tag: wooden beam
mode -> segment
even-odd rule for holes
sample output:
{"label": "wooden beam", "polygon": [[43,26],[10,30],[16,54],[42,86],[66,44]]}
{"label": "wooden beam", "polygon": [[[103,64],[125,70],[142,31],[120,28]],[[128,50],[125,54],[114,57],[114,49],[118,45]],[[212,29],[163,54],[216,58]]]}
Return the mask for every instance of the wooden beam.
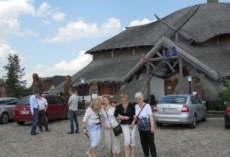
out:
{"label": "wooden beam", "polygon": [[148,62],[150,66],[154,68],[155,69],[157,68],[150,62]]}
{"label": "wooden beam", "polygon": [[181,57],[179,59],[179,78],[182,78],[183,76],[183,61]]}
{"label": "wooden beam", "polygon": [[178,56],[171,56],[173,57],[168,57],[156,58],[152,58],[148,59],[149,61],[154,62],[154,61],[167,60],[178,59]]}

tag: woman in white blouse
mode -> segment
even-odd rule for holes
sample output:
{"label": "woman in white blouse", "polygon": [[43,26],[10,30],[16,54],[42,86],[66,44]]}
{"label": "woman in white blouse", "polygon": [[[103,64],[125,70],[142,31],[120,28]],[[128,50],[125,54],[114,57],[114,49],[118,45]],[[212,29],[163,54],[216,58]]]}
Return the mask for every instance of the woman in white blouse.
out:
{"label": "woman in white blouse", "polygon": [[102,124],[104,132],[105,138],[105,144],[107,147],[109,154],[110,152],[112,157],[117,157],[117,154],[120,153],[120,139],[119,135],[117,136],[114,135],[113,128],[119,124],[114,115],[115,109],[114,105],[111,104],[111,97],[108,95],[106,95],[102,97],[102,101],[104,106],[101,112],[102,114]]}
{"label": "woman in white blouse", "polygon": [[101,99],[97,98],[93,100],[87,109],[84,116],[82,125],[83,131],[87,136],[89,136],[91,142],[90,147],[87,151],[86,153],[88,156],[89,157],[96,157],[96,148],[100,141],[101,133],[100,119],[100,115],[102,107],[102,103]]}
{"label": "woman in white blouse", "polygon": [[151,155],[151,157],[157,157],[155,144],[154,141],[154,121],[151,106],[143,101],[143,94],[140,92],[139,92],[135,94],[135,98],[137,103],[135,106],[135,114],[138,125],[138,129],[140,137],[140,139],[142,147],[145,157],[149,157],[149,151]]}

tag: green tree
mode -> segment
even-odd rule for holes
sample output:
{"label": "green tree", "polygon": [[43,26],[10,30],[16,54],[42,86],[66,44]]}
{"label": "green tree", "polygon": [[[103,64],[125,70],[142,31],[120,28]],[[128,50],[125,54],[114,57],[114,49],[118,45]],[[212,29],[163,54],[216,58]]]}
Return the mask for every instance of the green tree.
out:
{"label": "green tree", "polygon": [[19,56],[16,54],[10,54],[7,59],[8,59],[8,63],[4,68],[6,71],[6,76],[4,76],[6,88],[7,94],[9,96],[15,97],[19,97],[21,95],[21,91],[25,88],[26,84],[26,80],[22,80],[22,78],[25,74],[24,72],[25,68],[22,68],[21,69],[19,61],[20,63]]}
{"label": "green tree", "polygon": [[224,84],[226,88],[226,89],[218,93],[218,96],[220,100],[220,105],[219,105],[222,110],[224,109],[224,105],[223,105],[225,101],[230,102],[230,80],[227,80],[227,78],[224,82]]}

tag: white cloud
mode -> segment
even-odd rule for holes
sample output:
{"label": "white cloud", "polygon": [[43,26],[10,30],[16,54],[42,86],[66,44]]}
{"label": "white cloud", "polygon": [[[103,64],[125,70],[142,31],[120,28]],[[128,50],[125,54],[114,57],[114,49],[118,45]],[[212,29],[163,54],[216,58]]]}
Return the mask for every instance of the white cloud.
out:
{"label": "white cloud", "polygon": [[31,30],[27,30],[23,32],[15,32],[14,34],[21,37],[30,36],[38,36],[38,34]]}
{"label": "white cloud", "polygon": [[144,18],[144,19],[140,21],[141,20],[136,20],[132,21],[129,25],[129,27],[134,26],[142,25],[147,24],[152,22],[154,22],[146,18]]}
{"label": "white cloud", "polygon": [[19,19],[20,15],[26,15],[24,14],[30,15],[34,15],[35,13],[35,11],[33,6],[31,3],[33,2],[30,0],[12,0],[8,1],[0,1],[0,38],[5,38],[12,34],[17,34],[20,30],[20,24]]}
{"label": "white cloud", "polygon": [[101,27],[97,27],[99,26],[95,23],[85,23],[84,21],[80,20],[73,22],[71,22],[67,23],[65,27],[60,27],[56,35],[57,36],[55,36],[51,38],[46,38],[45,41],[47,43],[57,43],[65,41],[71,41],[76,40],[81,38],[94,37],[98,37],[112,35],[121,31],[121,24],[119,20],[115,18],[110,18],[104,23],[103,23]]}
{"label": "white cloud", "polygon": [[47,25],[51,24],[51,22],[47,20],[43,19],[41,20],[42,24]]}
{"label": "white cloud", "polygon": [[38,9],[37,14],[40,17],[46,18],[50,18],[50,16],[53,20],[58,21],[60,21],[64,19],[66,15],[62,12],[58,11],[58,9],[52,9],[49,5],[49,4],[45,2],[44,1]]}
{"label": "white cloud", "polygon": [[27,84],[29,87],[32,83],[32,73],[39,73],[37,74],[41,77],[51,77],[55,75],[72,75],[76,73],[83,68],[92,61],[92,56],[88,54],[85,54],[85,51],[81,50],[74,59],[69,61],[63,60],[56,64],[50,67],[49,67],[42,65],[37,65],[31,73],[28,73],[22,78],[27,80]]}

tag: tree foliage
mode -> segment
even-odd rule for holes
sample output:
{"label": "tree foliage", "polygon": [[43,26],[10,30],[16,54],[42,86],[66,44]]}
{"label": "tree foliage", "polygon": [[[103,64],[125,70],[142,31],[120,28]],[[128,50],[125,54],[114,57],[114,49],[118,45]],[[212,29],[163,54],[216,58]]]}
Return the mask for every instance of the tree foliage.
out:
{"label": "tree foliage", "polygon": [[16,54],[10,54],[7,59],[8,59],[8,63],[4,68],[6,71],[6,76],[4,76],[6,88],[7,94],[7,96],[18,97],[21,95],[21,91],[24,89],[25,89],[26,84],[26,80],[22,80],[22,79],[25,74],[24,72],[25,68],[21,68],[20,65],[20,60],[18,55]]}
{"label": "tree foliage", "polygon": [[219,96],[220,102],[222,107],[225,107],[223,106],[224,102],[230,102],[230,80],[226,80],[225,79],[224,84],[226,88],[226,89],[218,93],[218,98]]}

